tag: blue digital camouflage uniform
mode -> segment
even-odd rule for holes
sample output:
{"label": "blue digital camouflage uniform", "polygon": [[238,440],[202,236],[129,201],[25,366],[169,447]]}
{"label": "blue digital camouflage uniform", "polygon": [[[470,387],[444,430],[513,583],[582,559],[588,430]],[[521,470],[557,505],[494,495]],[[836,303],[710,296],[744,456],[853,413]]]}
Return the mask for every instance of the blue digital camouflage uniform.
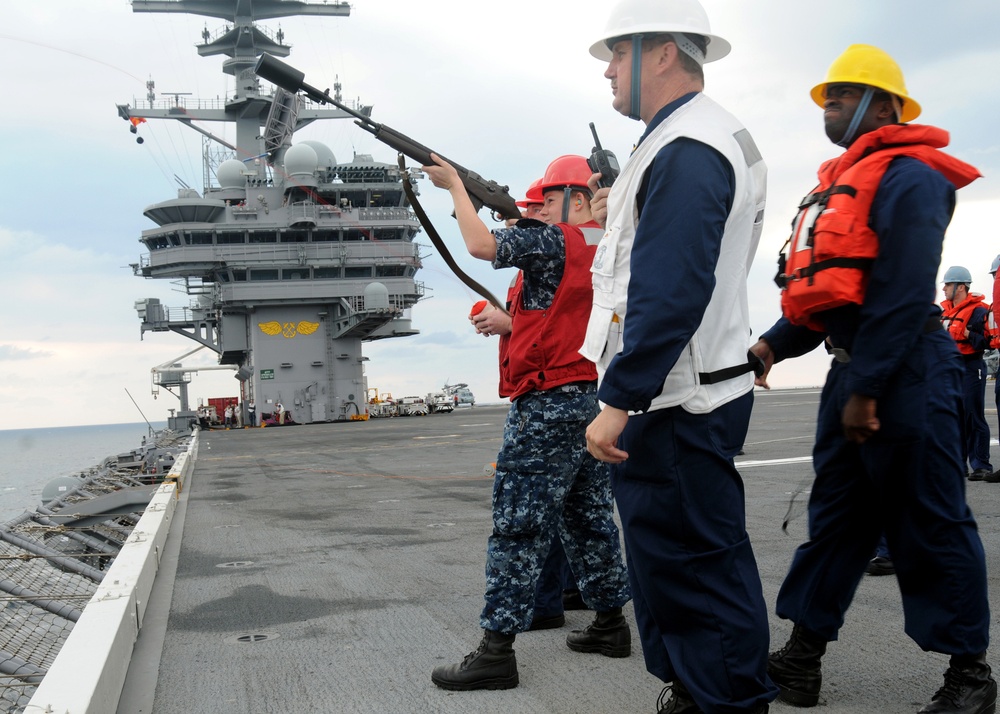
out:
{"label": "blue digital camouflage uniform", "polygon": [[[549,548],[553,526],[557,529],[584,601],[594,610],[605,611],[628,603],[630,596],[613,509],[608,468],[586,451],[585,428],[599,411],[595,382],[577,382],[548,390],[528,392],[514,400],[507,417],[501,449],[498,455],[493,494],[493,531],[487,546],[485,605],[481,617],[482,628],[509,634],[527,631],[532,618],[535,587]],[[496,268],[517,267],[523,271],[523,307],[541,310],[551,305],[566,263],[564,238],[561,229],[525,219],[514,227],[495,231],[497,245]]]}

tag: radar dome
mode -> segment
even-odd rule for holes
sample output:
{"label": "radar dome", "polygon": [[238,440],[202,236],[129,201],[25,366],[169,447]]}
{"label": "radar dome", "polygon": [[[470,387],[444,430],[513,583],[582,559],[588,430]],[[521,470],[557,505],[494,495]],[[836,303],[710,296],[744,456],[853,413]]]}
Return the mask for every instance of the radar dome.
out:
{"label": "radar dome", "polygon": [[389,301],[389,293],[387,287],[383,284],[379,282],[371,282],[366,285],[363,291],[365,310],[388,310],[390,306]]}
{"label": "radar dome", "polygon": [[318,161],[317,165],[321,169],[330,169],[336,167],[336,159],[331,149],[326,145],[321,142],[313,140],[308,140],[300,143],[312,148],[316,153]]}
{"label": "radar dome", "polygon": [[70,491],[83,483],[81,479],[70,477],[58,477],[51,480],[43,487],[41,497],[41,503],[46,504],[65,495]]}
{"label": "radar dome", "polygon": [[245,168],[242,161],[235,159],[229,159],[220,164],[216,172],[221,189],[241,189],[245,187],[246,183],[244,172]]}
{"label": "radar dome", "polygon": [[285,153],[284,158],[286,174],[292,177],[312,177],[314,174],[319,164],[319,160],[316,150],[307,144],[303,143],[299,143],[290,147]]}

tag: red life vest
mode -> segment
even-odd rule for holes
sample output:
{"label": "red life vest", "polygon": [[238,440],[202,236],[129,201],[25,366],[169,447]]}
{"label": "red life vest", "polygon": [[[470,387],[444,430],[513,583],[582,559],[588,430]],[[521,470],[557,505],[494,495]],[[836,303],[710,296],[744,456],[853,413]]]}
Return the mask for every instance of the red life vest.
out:
{"label": "red life vest", "polygon": [[510,396],[512,400],[530,391],[542,391],[573,382],[597,380],[596,366],[579,354],[588,322],[593,298],[592,280],[590,270],[597,247],[587,243],[580,228],[600,228],[594,221],[580,226],[558,224],[565,238],[565,262],[563,274],[551,305],[546,309],[530,310],[523,308],[521,280],[515,284],[511,301],[512,329],[504,362],[500,365],[501,380],[505,372],[511,388]]}
{"label": "red life vest", "polygon": [[976,168],[938,150],[948,144],[948,133],[935,127],[924,125],[887,125],[859,137],[842,155],[823,164],[818,174],[820,183],[801,203],[785,253],[779,259],[779,272],[775,279],[782,289],[781,300],[783,314],[792,323],[822,330],[823,326],[813,318],[815,314],[838,306],[863,303],[871,266],[878,254],[878,237],[869,225],[870,210],[882,178],[892,160],[902,156],[916,158],[941,173],[959,189],[981,175]]}
{"label": "red life vest", "polygon": [[990,309],[990,313],[988,323],[988,334],[991,349],[996,349],[1000,348],[1000,277],[995,276],[993,287],[993,301]]}
{"label": "red life vest", "polygon": [[963,354],[976,354],[980,352],[973,347],[964,333],[968,328],[969,322],[975,309],[982,307],[988,307],[985,303],[983,294],[971,294],[956,306],[949,300],[944,300],[941,304],[943,312],[941,319],[944,326],[955,341],[959,351]]}
{"label": "red life vest", "polygon": [[[511,381],[509,375],[509,356],[511,333],[507,333],[499,336],[499,396],[503,398],[509,397],[515,389],[515,385]],[[522,288],[523,273],[519,271],[508,289],[506,303],[507,310],[512,313],[515,299],[519,298]]]}
{"label": "red life vest", "polygon": [[989,349],[996,349],[1000,348],[1000,329],[996,317],[997,308],[1000,308],[1000,303],[995,303],[989,307],[989,312],[986,323],[985,334],[989,342]]}

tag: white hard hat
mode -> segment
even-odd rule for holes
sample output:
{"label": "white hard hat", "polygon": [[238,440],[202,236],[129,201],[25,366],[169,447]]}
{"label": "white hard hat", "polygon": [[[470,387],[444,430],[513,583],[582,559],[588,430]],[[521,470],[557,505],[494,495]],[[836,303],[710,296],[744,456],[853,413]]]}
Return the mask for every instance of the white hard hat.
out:
{"label": "white hard hat", "polygon": [[995,275],[995,274],[1000,268],[1000,253],[994,259],[991,264],[990,273]]}
{"label": "white hard hat", "polygon": [[661,0],[655,3],[648,0],[622,0],[613,9],[601,38],[590,47],[590,53],[597,59],[608,61],[612,59],[612,54],[607,42],[619,38],[630,37],[636,34],[650,35],[669,33],[684,33],[704,36],[708,40],[705,62],[711,62],[725,57],[731,50],[730,42],[711,33],[708,17],[698,0]]}

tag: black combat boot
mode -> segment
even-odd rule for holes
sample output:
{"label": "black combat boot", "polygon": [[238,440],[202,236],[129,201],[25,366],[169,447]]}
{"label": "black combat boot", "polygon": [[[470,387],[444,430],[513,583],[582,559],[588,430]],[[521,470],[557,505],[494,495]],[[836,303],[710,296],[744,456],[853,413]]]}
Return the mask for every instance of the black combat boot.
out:
{"label": "black combat boot", "polygon": [[560,628],[565,625],[565,616],[561,612],[560,614],[545,616],[534,616],[527,631],[536,631],[550,629]]}
{"label": "black combat boot", "polygon": [[796,624],[788,641],[783,648],[769,655],[767,671],[772,680],[780,688],[780,698],[785,702],[794,706],[811,707],[818,703],[821,684],[821,657],[825,654],[827,643],[824,639]]}
{"label": "black combat boot", "polygon": [[594,621],[582,630],[573,630],[567,637],[567,646],[574,651],[587,653],[596,652],[609,657],[621,658],[631,656],[631,635],[629,626],[622,613],[622,609],[619,607],[605,612],[597,612]]}
{"label": "black combat boot", "polygon": [[[664,688],[657,701],[657,714],[704,714],[694,701],[689,691],[678,679],[671,684]],[[768,714],[769,705],[765,702],[753,710],[750,714]]]}
{"label": "black combat boot", "polygon": [[584,610],[589,609],[583,600],[580,591],[577,589],[568,589],[562,591],[562,599],[564,610]]}
{"label": "black combat boot", "polygon": [[657,701],[657,714],[703,714],[694,701],[686,687],[678,680],[674,680],[673,683],[664,688]]}
{"label": "black combat boot", "polygon": [[994,714],[997,700],[997,685],[991,674],[991,668],[986,662],[985,652],[978,655],[951,656],[950,665],[944,675],[944,686],[937,691],[929,704],[920,709],[918,714]]}
{"label": "black combat boot", "polygon": [[516,635],[508,635],[486,629],[478,649],[470,653],[460,663],[436,667],[432,673],[432,682],[443,689],[463,691],[478,689],[508,689],[516,687],[519,681],[513,643]]}

